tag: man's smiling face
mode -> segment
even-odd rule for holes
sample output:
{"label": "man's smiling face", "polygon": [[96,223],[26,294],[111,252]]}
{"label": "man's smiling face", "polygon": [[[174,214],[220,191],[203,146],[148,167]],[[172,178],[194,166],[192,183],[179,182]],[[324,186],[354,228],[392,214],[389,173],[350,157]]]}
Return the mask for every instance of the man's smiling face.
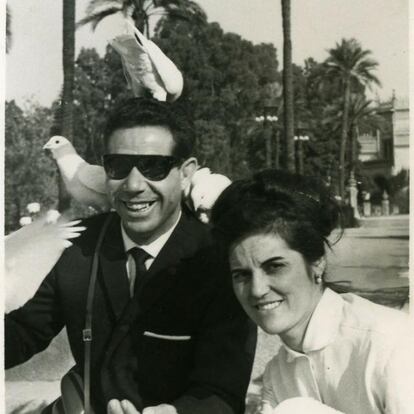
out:
{"label": "man's smiling face", "polygon": [[[107,177],[107,191],[113,205],[120,216],[125,230],[131,239],[139,243],[150,242],[156,239],[173,225],[178,218],[181,208],[181,195],[185,179],[184,163],[180,166],[174,166],[166,177],[159,181],[152,181],[143,176],[137,168],[133,167],[128,176],[122,179],[111,179]],[[107,154],[154,155],[172,156],[175,143],[172,134],[169,129],[161,126],[139,126],[130,128],[115,130],[108,139]]]}

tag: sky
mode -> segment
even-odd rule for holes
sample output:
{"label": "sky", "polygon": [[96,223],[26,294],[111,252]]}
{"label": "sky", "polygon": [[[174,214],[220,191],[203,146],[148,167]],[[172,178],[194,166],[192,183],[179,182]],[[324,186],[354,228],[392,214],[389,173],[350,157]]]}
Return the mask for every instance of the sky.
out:
{"label": "sky", "polygon": [[[324,60],[327,56],[327,51],[343,38],[357,38],[364,49],[370,49],[379,64],[377,75],[382,83],[382,88],[371,92],[371,98],[377,95],[384,100],[390,98],[394,89],[397,96],[408,96],[409,56],[409,23],[408,0],[292,0],[292,26],[293,62],[302,65],[305,58],[312,57],[318,61]],[[62,1],[52,0],[8,0],[12,16],[12,29],[13,41],[11,50],[6,59],[6,100],[14,99],[22,106],[28,99],[47,106],[57,97],[62,83],[61,40]],[[225,31],[234,32],[255,43],[272,43],[276,46],[281,69],[282,63],[282,30],[280,0],[197,0],[206,11],[209,21],[218,21]],[[77,52],[82,47],[96,47],[99,52],[103,53],[106,41],[94,34],[87,26],[77,31],[76,38]],[[83,18],[88,0],[77,0],[77,19]]]}

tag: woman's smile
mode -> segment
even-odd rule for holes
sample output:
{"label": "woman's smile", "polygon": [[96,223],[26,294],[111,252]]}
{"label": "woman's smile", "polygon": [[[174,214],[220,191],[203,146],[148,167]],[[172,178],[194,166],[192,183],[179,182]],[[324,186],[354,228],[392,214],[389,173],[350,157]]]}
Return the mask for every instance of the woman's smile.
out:
{"label": "woman's smile", "polygon": [[283,300],[280,300],[276,301],[269,301],[258,303],[254,305],[253,306],[260,312],[265,312],[273,310],[279,308],[279,307],[283,302]]}

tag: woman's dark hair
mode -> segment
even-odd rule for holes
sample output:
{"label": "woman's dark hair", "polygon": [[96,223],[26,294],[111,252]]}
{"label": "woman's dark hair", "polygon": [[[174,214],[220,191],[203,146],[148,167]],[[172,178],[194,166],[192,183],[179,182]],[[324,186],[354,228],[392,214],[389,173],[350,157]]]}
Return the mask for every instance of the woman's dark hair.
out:
{"label": "woman's dark hair", "polygon": [[174,104],[166,102],[161,102],[151,98],[131,98],[123,101],[113,109],[108,119],[104,133],[104,148],[107,149],[108,145],[108,141],[113,132],[119,129],[133,128],[139,126],[161,126],[170,130],[174,139],[175,145],[172,155],[182,159],[186,159],[192,155],[195,141],[192,125],[189,119]]}
{"label": "woman's dark hair", "polygon": [[266,170],[256,174],[250,179],[244,179],[233,182],[221,195],[213,207],[211,219],[214,235],[228,247],[239,240],[251,235],[265,233],[275,233],[282,237],[289,246],[303,255],[307,262],[311,263],[321,258],[325,252],[325,245],[329,244],[327,238],[340,223],[340,209],[335,199],[325,184],[316,177],[307,177],[278,170]]}

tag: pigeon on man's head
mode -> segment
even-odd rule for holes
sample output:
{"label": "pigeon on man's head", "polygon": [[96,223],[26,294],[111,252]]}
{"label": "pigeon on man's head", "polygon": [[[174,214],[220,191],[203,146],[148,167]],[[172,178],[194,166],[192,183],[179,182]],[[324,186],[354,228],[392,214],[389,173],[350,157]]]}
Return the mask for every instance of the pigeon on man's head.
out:
{"label": "pigeon on man's head", "polygon": [[211,209],[221,193],[231,184],[231,180],[227,177],[221,174],[212,174],[209,168],[201,168],[195,172],[191,180],[190,186],[186,189],[185,194],[186,198],[191,200],[190,203],[200,221],[207,223],[209,222]]}
{"label": "pigeon on man's head", "polygon": [[81,220],[69,221],[64,218],[55,210],[50,210],[46,215],[10,234],[5,237],[5,270],[6,300],[6,311],[10,311],[21,306],[32,297],[42,281],[51,270],[65,249],[72,245],[71,239],[77,238],[86,227],[78,226]]}
{"label": "pigeon on man's head", "polygon": [[103,167],[96,165],[91,165],[81,158],[69,140],[62,136],[54,136],[44,145],[43,149],[50,150],[54,159],[56,160],[59,170],[69,194],[77,201],[81,203],[92,207],[100,211],[105,211],[110,209],[110,202],[106,192],[106,185],[105,187],[106,176]]}
{"label": "pigeon on man's head", "polygon": [[117,51],[121,58],[126,78],[128,83],[136,97],[145,96],[146,91],[149,91],[154,98],[160,101],[175,101],[180,96],[183,89],[183,76],[176,66],[161,50],[155,43],[145,37],[134,25],[132,19],[119,12],[106,17],[98,24],[97,31],[101,32],[108,40],[109,44]]}

